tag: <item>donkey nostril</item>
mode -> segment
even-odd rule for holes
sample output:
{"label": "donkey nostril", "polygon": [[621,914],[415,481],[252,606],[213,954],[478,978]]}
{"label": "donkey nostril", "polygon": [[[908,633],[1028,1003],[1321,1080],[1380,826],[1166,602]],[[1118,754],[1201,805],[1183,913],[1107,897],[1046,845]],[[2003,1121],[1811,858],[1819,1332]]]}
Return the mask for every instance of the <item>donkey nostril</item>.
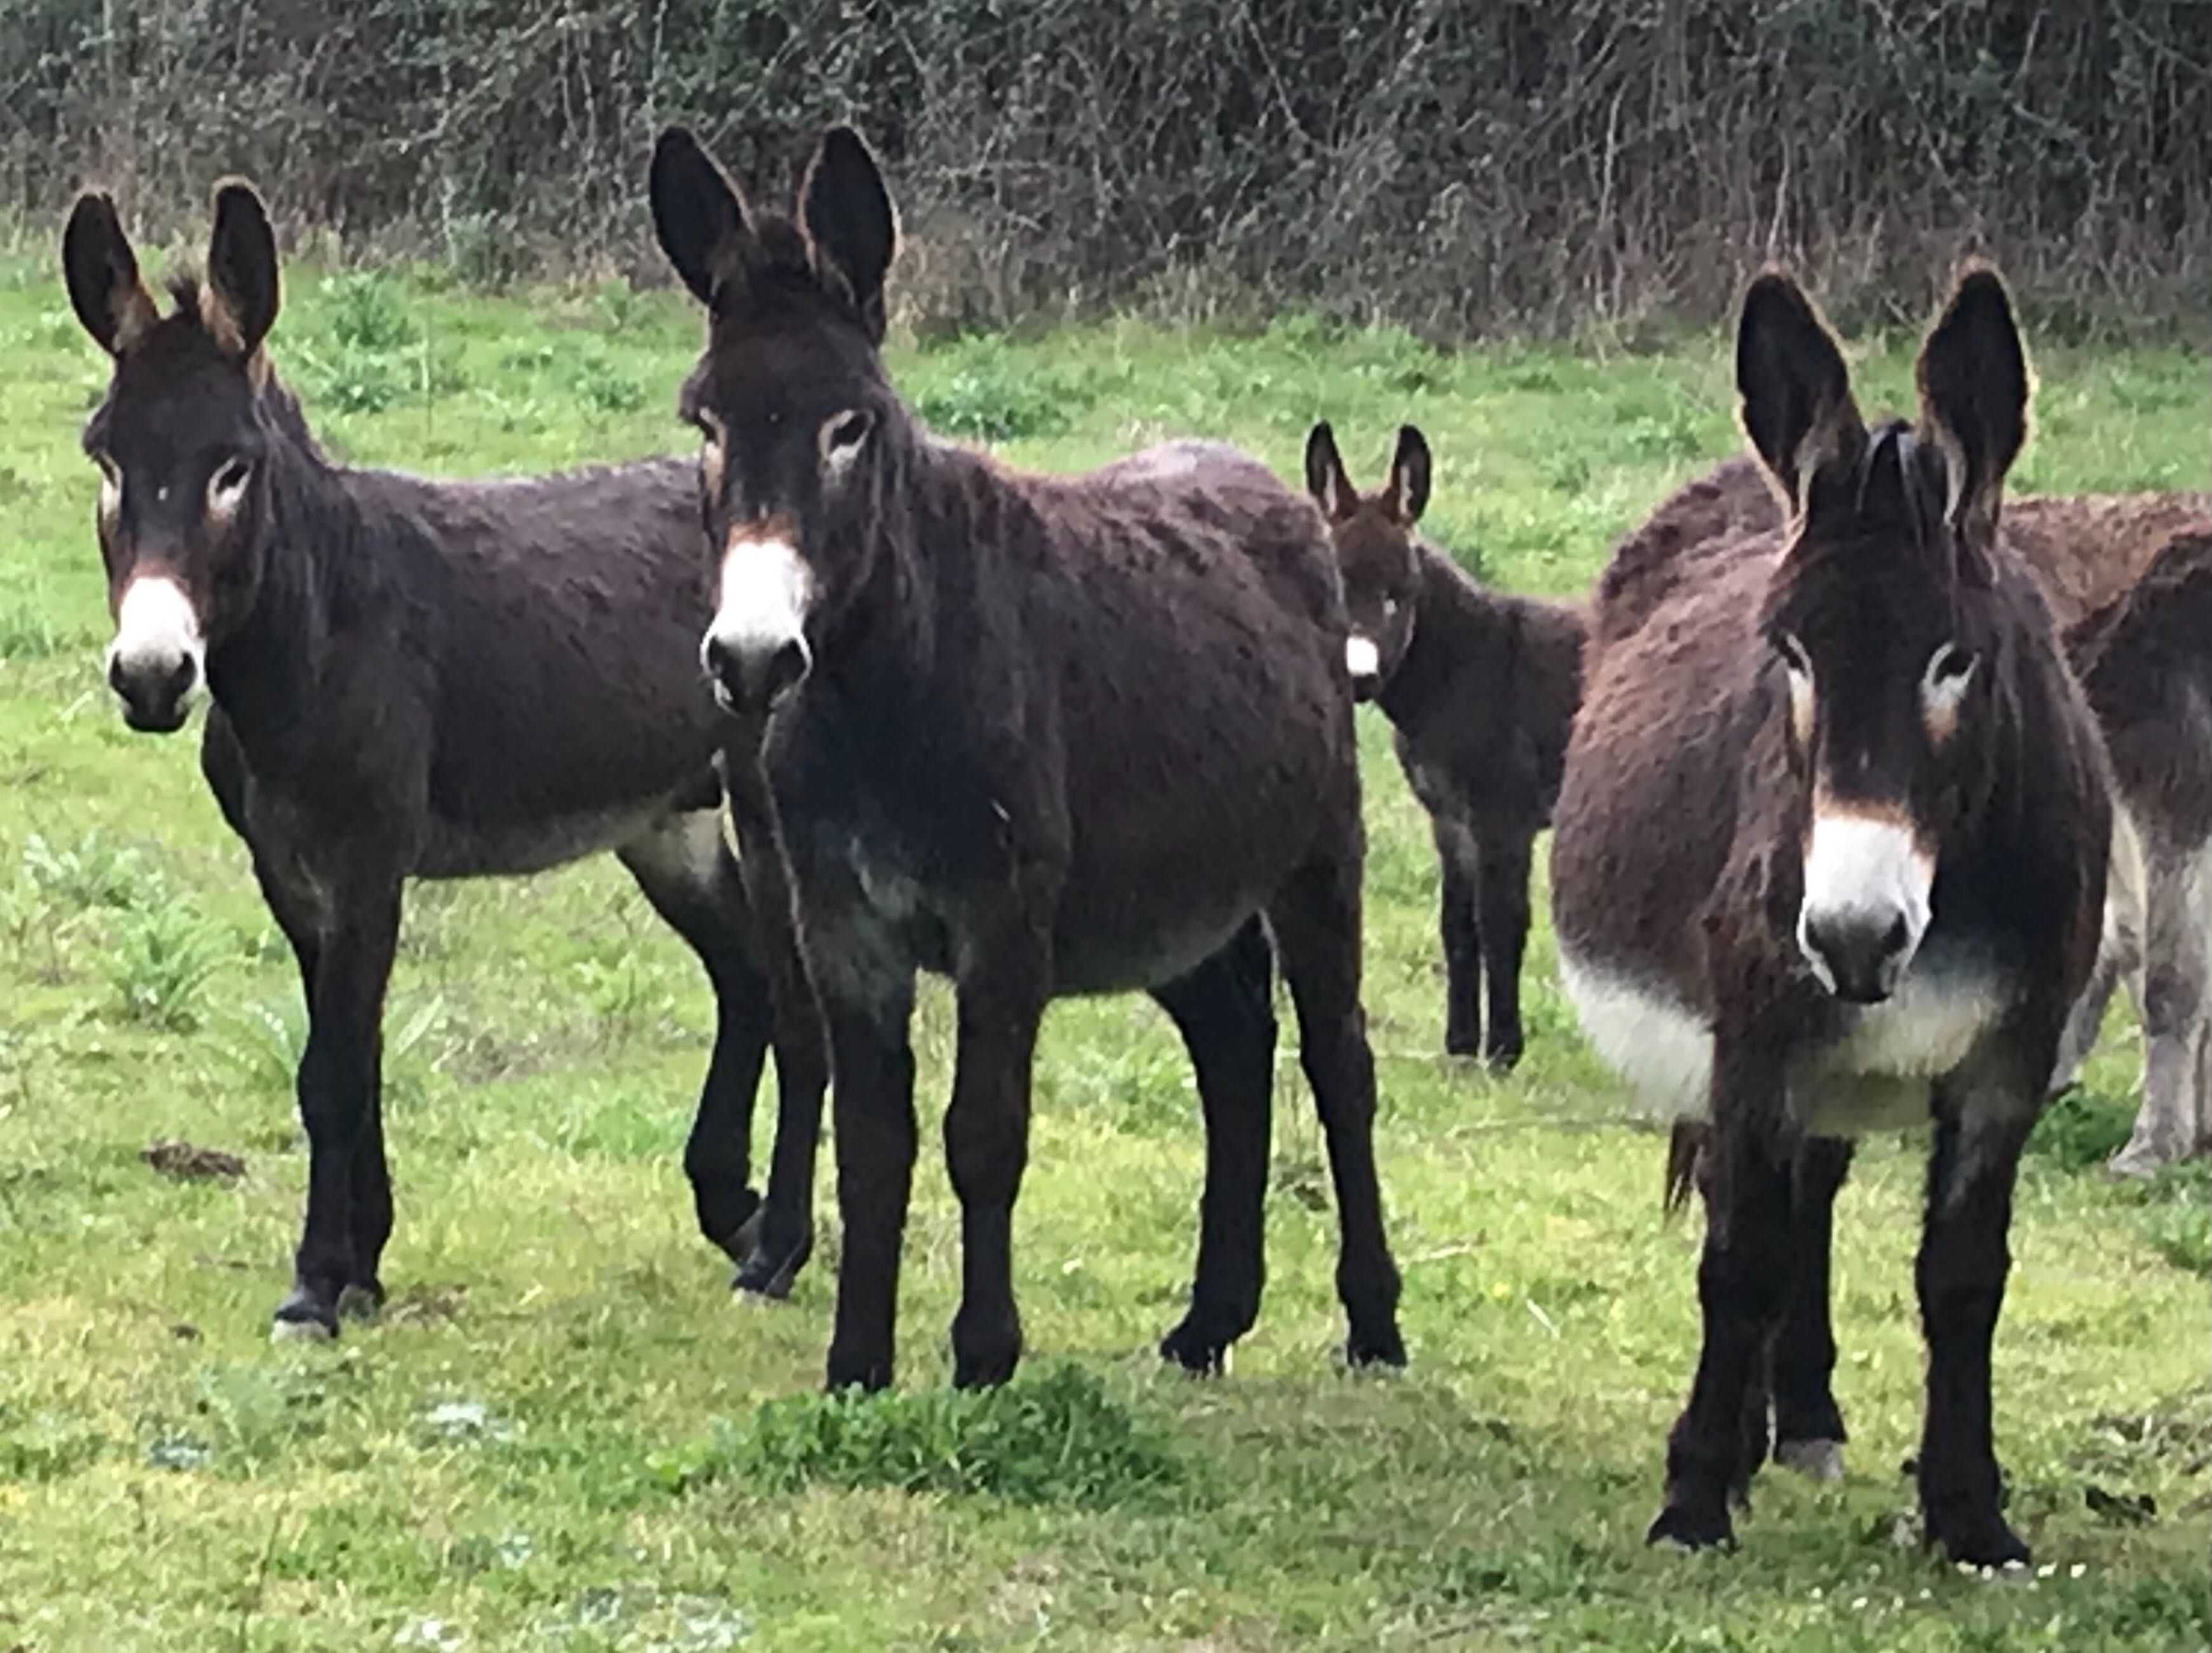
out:
{"label": "donkey nostril", "polygon": [[707,673],[718,679],[727,678],[732,661],[730,647],[717,635],[709,633],[702,644],[702,660]]}
{"label": "donkey nostril", "polygon": [[1893,957],[1905,949],[1910,939],[1909,928],[1902,915],[1893,918],[1883,938],[1884,956]]}
{"label": "donkey nostril", "polygon": [[126,689],[127,675],[120,655],[112,653],[108,659],[106,675],[111,689],[119,695],[125,693]]}
{"label": "donkey nostril", "polygon": [[770,659],[764,687],[767,698],[771,702],[803,680],[811,668],[811,653],[803,639],[793,639],[778,647]]}

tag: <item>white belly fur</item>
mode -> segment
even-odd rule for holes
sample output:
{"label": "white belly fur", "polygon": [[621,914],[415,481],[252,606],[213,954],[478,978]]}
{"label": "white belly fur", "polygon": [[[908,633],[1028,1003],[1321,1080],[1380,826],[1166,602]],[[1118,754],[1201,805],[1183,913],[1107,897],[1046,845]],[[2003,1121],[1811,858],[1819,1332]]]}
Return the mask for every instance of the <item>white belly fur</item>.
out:
{"label": "white belly fur", "polygon": [[[1929,1119],[1929,1081],[1957,1066],[2007,1006],[2004,983],[1987,971],[1922,968],[1909,972],[1898,994],[1883,1005],[1850,1011],[1844,1036],[1809,1055],[1790,1076],[1790,1107],[1806,1129],[1820,1135],[1847,1138],[1923,1126]],[[1708,1116],[1713,1038],[1708,1022],[1669,993],[1562,955],[1561,981],[1597,1054],[1636,1090],[1640,1116],[1659,1124]]]}

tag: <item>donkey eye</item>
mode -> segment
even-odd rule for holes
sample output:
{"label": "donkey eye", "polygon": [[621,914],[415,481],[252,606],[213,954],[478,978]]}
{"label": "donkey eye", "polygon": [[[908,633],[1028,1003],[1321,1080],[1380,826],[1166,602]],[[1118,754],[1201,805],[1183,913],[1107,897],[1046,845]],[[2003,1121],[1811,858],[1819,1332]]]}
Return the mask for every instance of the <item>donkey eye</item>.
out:
{"label": "donkey eye", "polygon": [[89,455],[106,480],[110,483],[119,486],[122,479],[119,467],[111,454],[103,450],[94,450]]}
{"label": "donkey eye", "polygon": [[251,465],[244,457],[232,456],[216,469],[210,479],[210,489],[216,495],[233,495],[242,489],[251,476]]}
{"label": "donkey eye", "polygon": [[1924,681],[1929,690],[1954,692],[1963,688],[1974,672],[1977,663],[1976,658],[1970,651],[1948,642],[1938,647],[1930,656],[1926,669]]}
{"label": "donkey eye", "polygon": [[1972,653],[1948,641],[1932,652],[1924,672],[1921,690],[1921,708],[1923,724],[1931,742],[1940,747],[1952,737],[1960,718],[1964,699],[1977,663]]}
{"label": "donkey eye", "polygon": [[831,416],[822,428],[821,444],[824,457],[834,461],[849,459],[866,439],[872,428],[873,416],[865,409],[854,409]]}
{"label": "donkey eye", "polygon": [[1778,630],[1771,634],[1771,643],[1792,676],[1809,681],[1814,675],[1809,659],[1800,642],[1790,633]]}

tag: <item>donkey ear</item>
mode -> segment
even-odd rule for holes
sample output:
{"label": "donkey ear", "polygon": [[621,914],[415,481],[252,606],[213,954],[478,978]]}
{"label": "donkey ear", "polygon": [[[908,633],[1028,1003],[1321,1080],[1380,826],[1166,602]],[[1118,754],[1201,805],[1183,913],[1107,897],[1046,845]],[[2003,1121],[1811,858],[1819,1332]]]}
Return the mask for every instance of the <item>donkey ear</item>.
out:
{"label": "donkey ear", "polygon": [[1431,490],[1431,459],[1426,441],[1418,428],[1409,424],[1401,427],[1390,473],[1388,501],[1392,514],[1401,526],[1410,528],[1418,521],[1425,507]]}
{"label": "donkey ear", "polygon": [[657,239],[679,277],[702,304],[713,305],[720,272],[729,267],[724,255],[728,243],[747,230],[747,222],[743,200],[714,160],[686,127],[671,126],[660,133],[650,167],[649,197]]}
{"label": "donkey ear", "polygon": [[234,355],[249,359],[260,346],[277,316],[281,297],[277,252],[275,238],[264,204],[251,185],[239,179],[227,179],[217,185],[214,200],[214,216],[202,318],[212,335]]}
{"label": "donkey ear", "polygon": [[1977,263],[1963,270],[1944,312],[1924,343],[1916,371],[1924,425],[1944,454],[1948,475],[1947,514],[1953,526],[1978,541],[1995,531],[2005,476],[2026,440],[2032,377],[2006,289],[1993,269]]}
{"label": "donkey ear", "polygon": [[802,218],[818,260],[843,280],[863,320],[879,342],[884,331],[883,288],[896,251],[897,232],[895,210],[876,161],[862,139],[850,127],[838,125],[826,131],[810,165],[800,191]]}
{"label": "donkey ear", "polygon": [[1836,340],[1810,301],[1786,274],[1769,270],[1756,278],[1746,294],[1736,339],[1735,369],[1745,431],[1766,468],[1796,509],[1805,508],[1814,477],[1832,463],[1854,457],[1865,438],[1864,428],[1849,388],[1847,370]]}
{"label": "donkey ear", "polygon": [[62,257],[66,287],[76,315],[91,337],[112,356],[120,356],[159,319],[155,300],[143,283],[136,257],[110,195],[88,190],[78,197],[64,230]]}
{"label": "donkey ear", "polygon": [[1333,521],[1350,516],[1358,499],[1340,459],[1330,422],[1325,421],[1316,423],[1310,431],[1305,450],[1304,465],[1307,488],[1326,518]]}

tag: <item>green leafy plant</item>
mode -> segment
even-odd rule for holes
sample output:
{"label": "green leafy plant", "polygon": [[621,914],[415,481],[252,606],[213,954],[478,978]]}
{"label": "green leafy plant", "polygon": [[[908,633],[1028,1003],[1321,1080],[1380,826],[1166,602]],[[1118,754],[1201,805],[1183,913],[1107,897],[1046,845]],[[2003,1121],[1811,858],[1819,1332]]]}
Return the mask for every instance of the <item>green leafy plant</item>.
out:
{"label": "green leafy plant", "polygon": [[989,1390],[787,1396],[765,1402],[742,1425],[722,1427],[703,1445],[656,1458],[654,1470],[672,1487],[725,1480],[757,1490],[792,1491],[811,1483],[1002,1498],[1022,1504],[1070,1504],[1096,1508],[1158,1501],[1188,1484],[1191,1471],[1165,1431],[1112,1395],[1095,1373],[1065,1364],[1002,1388]]}

